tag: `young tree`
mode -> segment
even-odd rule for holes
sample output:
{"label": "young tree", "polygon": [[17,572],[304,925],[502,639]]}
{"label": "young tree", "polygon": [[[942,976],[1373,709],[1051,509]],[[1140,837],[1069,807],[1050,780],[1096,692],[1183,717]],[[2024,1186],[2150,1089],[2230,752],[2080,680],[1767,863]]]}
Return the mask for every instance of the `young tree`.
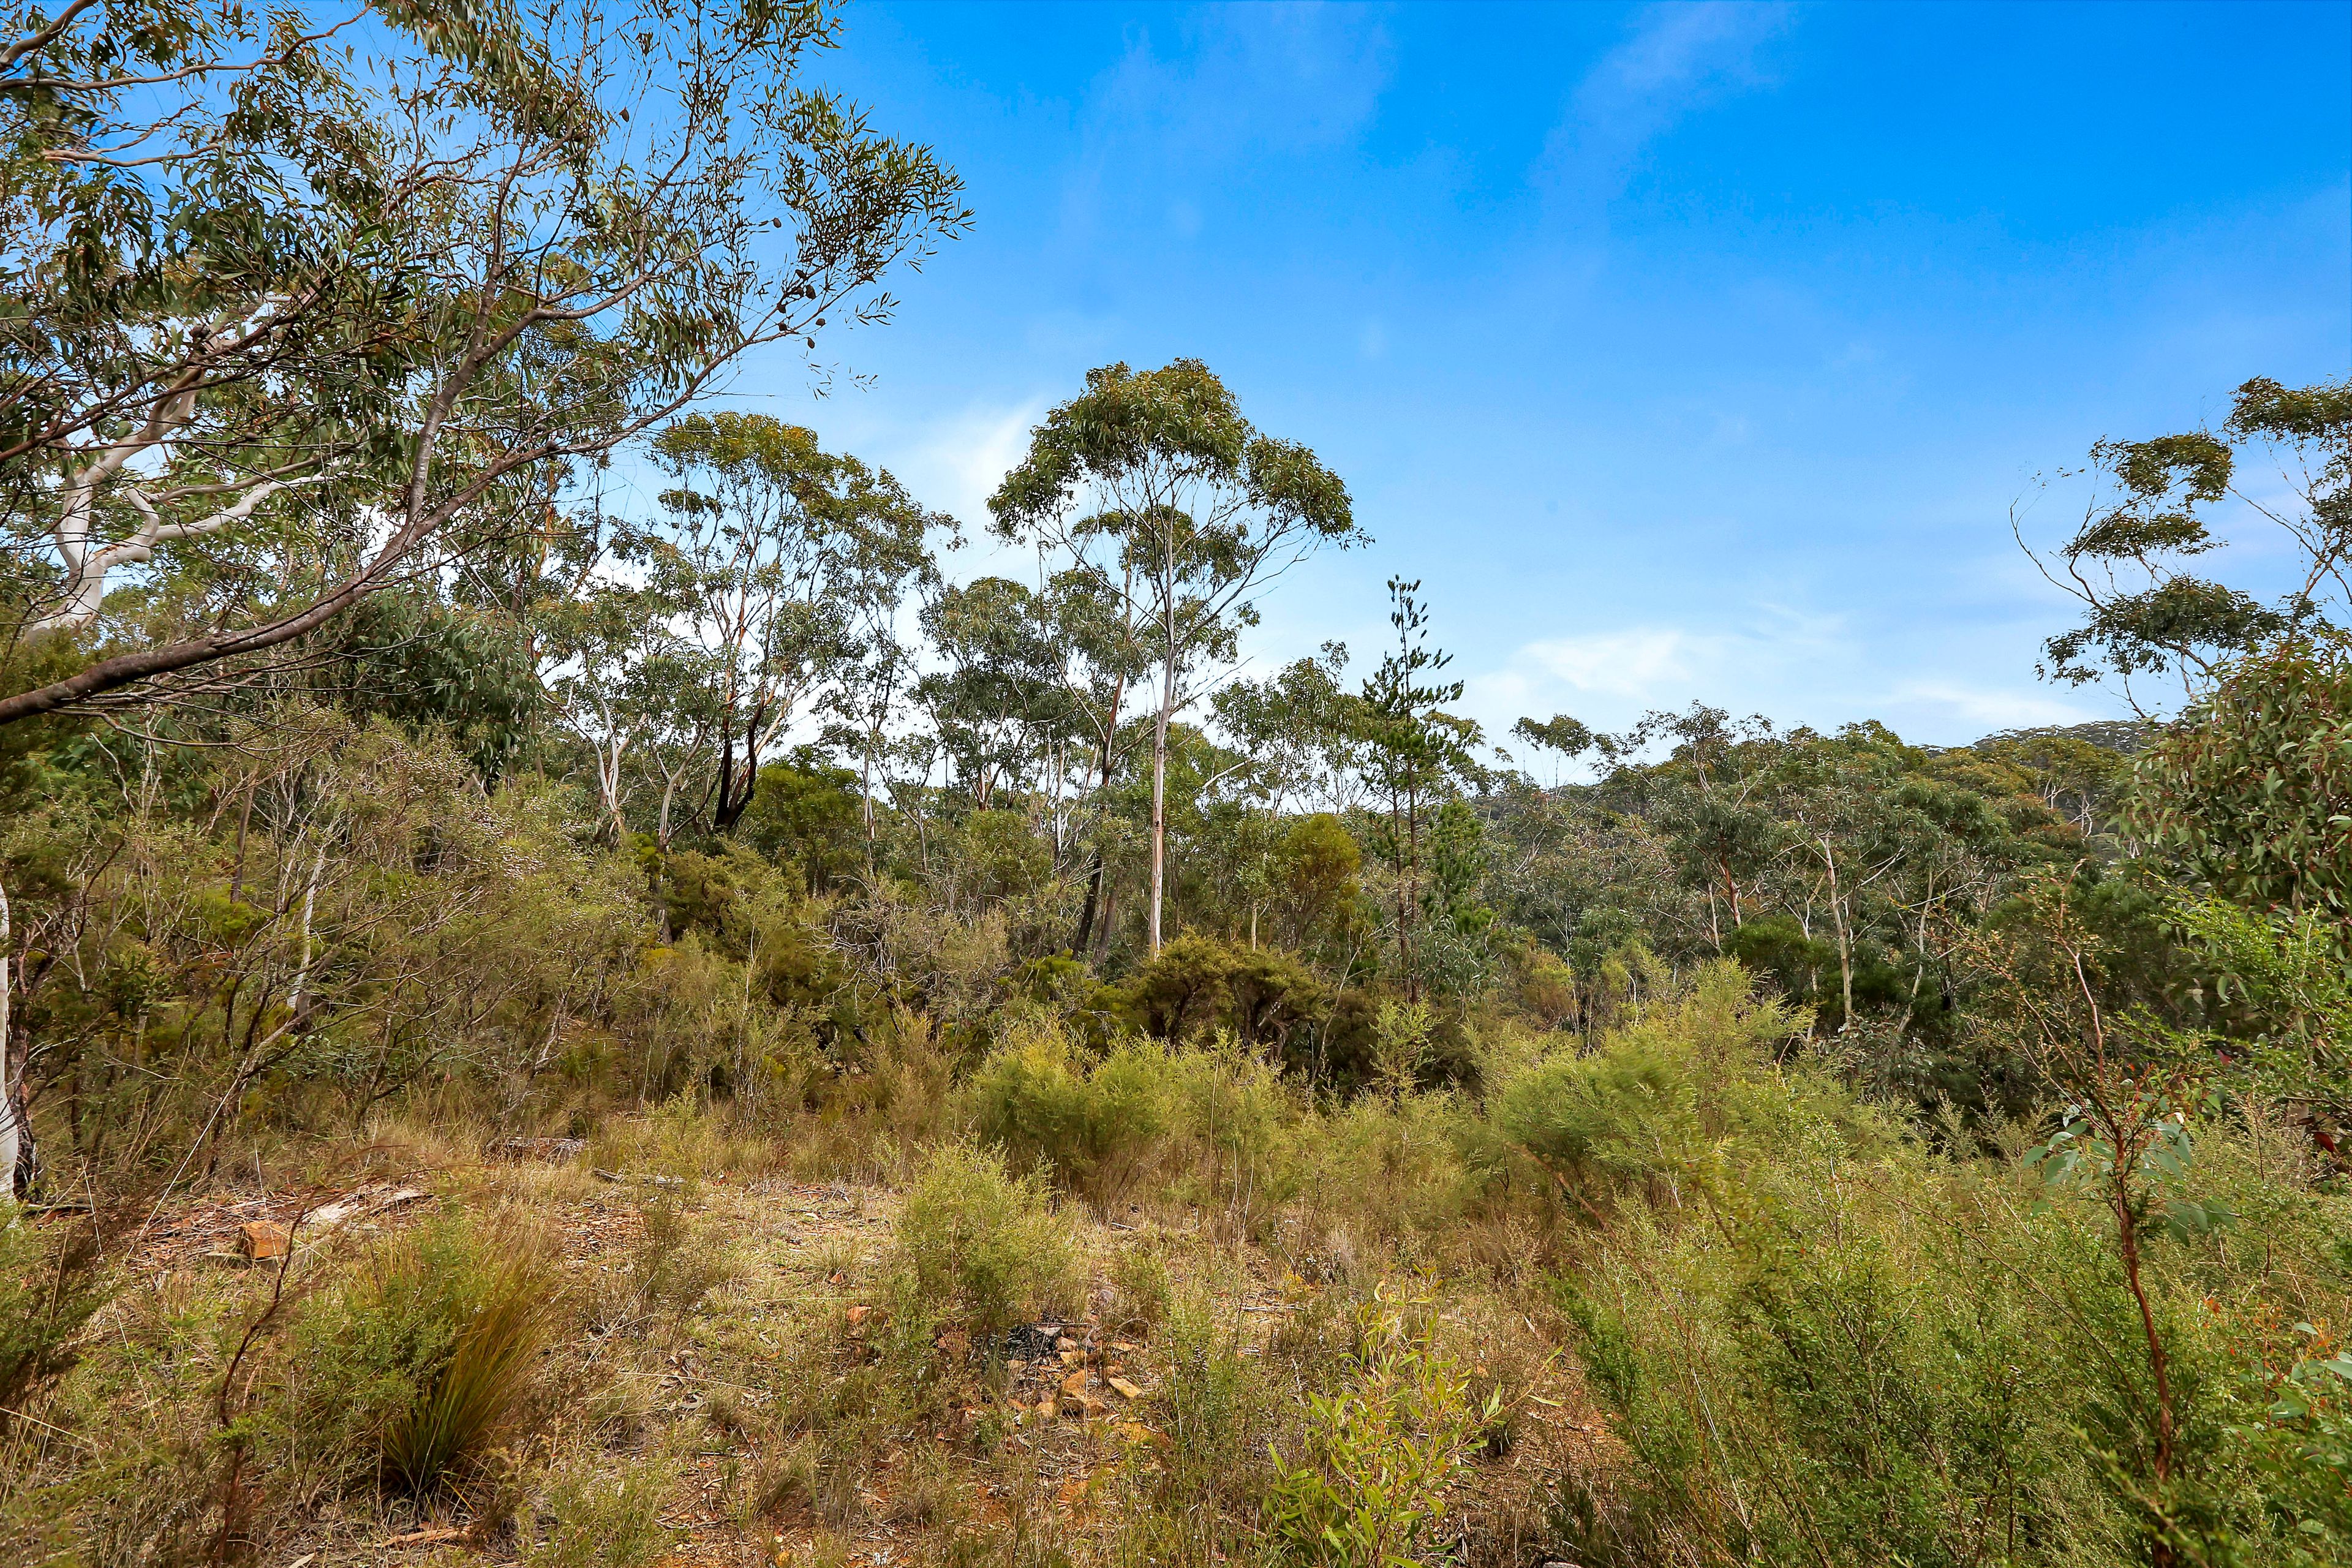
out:
{"label": "young tree", "polygon": [[551,603],[544,616],[541,648],[549,668],[543,679],[555,721],[587,749],[605,835],[616,846],[628,836],[623,810],[635,750],[679,700],[682,672],[691,658],[667,624],[679,607],[653,587],[607,581]]}
{"label": "young tree", "polygon": [[1653,710],[1625,735],[1596,738],[1595,745],[1612,766],[1636,756],[1663,737],[1675,742],[1666,763],[1638,777],[1657,826],[1673,846],[1681,875],[1707,898],[1708,936],[1718,952],[1760,899],[1759,884],[1786,846],[1788,826],[1771,812],[1771,792],[1783,743],[1761,715],[1736,721],[1724,710],[1696,704],[1682,714]]}
{"label": "young tree", "polygon": [[1091,780],[1079,769],[1080,788],[1066,837],[1086,836],[1090,858],[1081,910],[1070,951],[1082,956],[1091,952],[1099,934],[1107,936],[1110,894],[1106,838],[1114,826],[1102,809],[1116,774],[1140,740],[1139,731],[1126,719],[1129,698],[1152,660],[1150,640],[1137,623],[1133,594],[1102,595],[1089,572],[1074,568],[1047,580],[1045,594],[1063,660],[1061,677],[1073,744],[1083,743],[1092,756]]}
{"label": "young tree", "polygon": [[[879,137],[856,110],[799,81],[837,26],[823,3],[610,6],[547,0],[520,8],[383,4],[364,21],[295,5],[258,13],[234,0],[68,0],[53,15],[18,5],[0,23],[0,157],[12,199],[0,206],[0,285],[14,327],[0,337],[0,630],[50,645],[34,686],[0,697],[0,725],[107,698],[169,695],[221,661],[246,661],[303,637],[362,598],[498,535],[535,526],[568,472],[667,420],[760,344],[803,344],[833,315],[872,321],[891,308],[877,281],[967,226],[956,180],[924,150]],[[185,610],[86,638],[118,583],[170,573]]]}
{"label": "young tree", "polygon": [[1236,828],[1240,889],[1248,900],[1250,947],[1257,948],[1260,909],[1274,896],[1284,821],[1310,802],[1330,802],[1353,758],[1348,736],[1348,696],[1338,684],[1348,656],[1342,645],[1327,643],[1321,658],[1300,658],[1262,682],[1234,680],[1215,693],[1211,703],[1219,727],[1234,748],[1242,795],[1241,820]]}
{"label": "young tree", "polygon": [[1166,857],[1166,773],[1169,723],[1199,694],[1202,668],[1230,658],[1237,631],[1255,621],[1255,600],[1275,580],[1326,542],[1342,547],[1362,542],[1343,482],[1303,447],[1263,435],[1243,417],[1230,391],[1199,361],[1178,360],[1157,371],[1136,373],[1121,363],[1088,373],[1085,393],[1053,410],[1033,433],[1030,450],[989,500],[996,531],[1007,540],[1029,540],[1068,563],[1060,576],[1078,581],[1151,637],[1160,685],[1154,725],[1149,942],[1155,955],[1161,945]]}
{"label": "young tree", "polygon": [[1421,969],[1415,951],[1414,926],[1423,903],[1425,852],[1438,808],[1456,794],[1462,782],[1479,772],[1473,750],[1483,739],[1476,723],[1442,711],[1465,690],[1460,681],[1431,680],[1452,662],[1450,655],[1427,646],[1427,615],[1418,599],[1419,583],[1392,577],[1388,584],[1397,644],[1365,683],[1355,707],[1353,729],[1363,767],[1381,805],[1377,847],[1394,868],[1397,960],[1409,1005],[1421,1000]]}

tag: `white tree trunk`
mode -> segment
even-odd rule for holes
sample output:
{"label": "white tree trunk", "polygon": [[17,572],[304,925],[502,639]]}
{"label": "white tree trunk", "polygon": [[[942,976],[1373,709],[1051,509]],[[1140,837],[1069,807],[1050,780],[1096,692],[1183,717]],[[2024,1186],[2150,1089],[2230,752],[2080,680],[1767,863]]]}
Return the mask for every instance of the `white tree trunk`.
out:
{"label": "white tree trunk", "polygon": [[1165,857],[1165,777],[1169,732],[1175,695],[1174,660],[1171,655],[1163,683],[1163,693],[1154,733],[1152,791],[1150,822],[1151,846],[1150,891],[1149,915],[1149,946],[1150,954],[1156,957],[1162,947],[1162,915]]}
{"label": "white tree trunk", "polygon": [[0,1211],[13,1206],[19,1162],[29,1150],[29,1141],[20,1131],[20,1089],[13,1047],[11,969],[12,939],[11,914],[5,886],[0,884]]}

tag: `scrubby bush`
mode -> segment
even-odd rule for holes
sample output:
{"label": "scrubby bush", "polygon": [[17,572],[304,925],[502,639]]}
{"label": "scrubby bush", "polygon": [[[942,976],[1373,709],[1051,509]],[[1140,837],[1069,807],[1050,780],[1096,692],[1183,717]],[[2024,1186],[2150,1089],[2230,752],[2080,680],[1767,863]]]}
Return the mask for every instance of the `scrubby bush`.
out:
{"label": "scrubby bush", "polygon": [[1015,1321],[1061,1305],[1073,1289],[1074,1262],[1069,1242],[1050,1211],[1043,1184],[1034,1175],[1015,1176],[997,1152],[967,1143],[948,1143],[926,1156],[907,1193],[898,1221],[892,1268],[893,1317],[909,1336],[928,1340],[929,1327],[950,1320],[964,1329],[975,1345],[993,1344]]}
{"label": "scrubby bush", "polygon": [[1647,1018],[1607,1037],[1591,1055],[1558,1051],[1515,1076],[1496,1096],[1493,1121],[1506,1138],[1538,1163],[1571,1200],[1589,1212],[1618,1191],[1659,1184],[1671,1198],[1690,1184],[1718,1181],[1735,1144],[1760,1153],[1779,1138],[1833,1128],[1841,1136],[1872,1137],[1872,1118],[1800,1067],[1780,1068],[1774,1052],[1802,1027],[1802,1019],[1774,1001],[1755,996],[1744,969],[1720,962],[1701,970],[1689,994],[1652,1009]]}
{"label": "scrubby bush", "polygon": [[653,1318],[677,1320],[691,1315],[730,1275],[733,1265],[722,1240],[708,1225],[699,1225],[684,1214],[676,1200],[659,1195],[641,1210],[643,1235],[614,1278],[618,1295],[605,1305],[607,1321],[621,1321]]}
{"label": "scrubby bush", "polygon": [[341,1287],[313,1299],[295,1331],[301,1359],[296,1434],[353,1470],[372,1473],[391,1488],[425,1493],[480,1461],[534,1416],[541,1375],[540,1354],[558,1326],[560,1299],[552,1271],[537,1247],[512,1229],[482,1226],[453,1214],[380,1249]]}
{"label": "scrubby bush", "polygon": [[1244,1356],[1241,1323],[1214,1297],[1197,1284],[1176,1294],[1154,1358],[1160,1376],[1151,1412],[1169,1440],[1166,1458],[1150,1479],[1148,1512],[1131,1532],[1148,1562],[1209,1563],[1233,1553],[1244,1539],[1231,1516],[1250,1510],[1263,1491],[1276,1399],[1259,1359]]}
{"label": "scrubby bush", "polygon": [[[2007,1163],[1952,1160],[1880,1131],[1843,1095],[1772,1068],[1769,1036],[1748,1029],[1745,1063],[1703,993],[1576,1066],[1529,1079],[1570,1087],[1548,1112],[1522,1083],[1504,1104],[1519,1135],[1568,1178],[1620,1194],[1559,1289],[1590,1389],[1615,1412],[1620,1458],[1570,1471],[1561,1510],[1578,1561],[1630,1567],[1656,1562],[1966,1564],[2328,1563],[2346,1538],[2343,1363],[2331,1346],[2298,1343],[2288,1324],[2343,1322],[2352,1297],[2323,1239],[2345,1223],[2344,1200],[2315,1189],[2273,1133],[2266,1155],[2239,1152],[2262,1122],[2207,1128],[2183,1163],[2203,1214],[2262,1214],[2259,1243],[2209,1227],[2167,1226],[2158,1204],[2139,1238],[2155,1329],[2165,1348],[2168,1398],[2153,1384],[2144,1330],[2103,1211],[2078,1193]],[[2171,1422],[2167,1461],[2157,1460],[2158,1421]]]}
{"label": "scrubby bush", "polygon": [[73,1340],[88,1319],[110,1298],[117,1285],[117,1273],[107,1265],[95,1224],[62,1226],[45,1232],[16,1213],[13,1195],[0,1191],[0,1435],[5,1435],[11,1413],[21,1410],[40,1389],[74,1364]]}
{"label": "scrubby bush", "polygon": [[1003,1149],[1021,1170],[1043,1170],[1077,1189],[1108,1198],[1157,1155],[1171,1115],[1171,1076],[1164,1051],[1133,1040],[1122,1042],[1100,1061],[1082,1065],[1057,1027],[1045,1026],[1024,1030],[1022,1037],[990,1058],[975,1074],[968,1090],[972,1122],[981,1140]]}

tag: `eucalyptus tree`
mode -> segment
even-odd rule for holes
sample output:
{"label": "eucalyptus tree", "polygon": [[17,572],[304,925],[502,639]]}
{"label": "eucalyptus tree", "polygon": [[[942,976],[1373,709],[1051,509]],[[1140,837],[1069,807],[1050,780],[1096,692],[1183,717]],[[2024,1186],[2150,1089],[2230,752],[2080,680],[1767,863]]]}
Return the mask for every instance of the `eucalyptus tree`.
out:
{"label": "eucalyptus tree", "polygon": [[1117,826],[1106,809],[1114,779],[1143,736],[1128,717],[1131,698],[1152,662],[1148,629],[1138,625],[1133,594],[1103,595],[1090,572],[1073,568],[1048,579],[1045,590],[1062,660],[1062,681],[1071,745],[1084,745],[1091,768],[1071,766],[1062,772],[1076,774],[1075,798],[1066,817],[1057,810],[1057,840],[1064,844],[1084,837],[1089,859],[1083,900],[1071,951],[1083,956],[1093,950],[1109,897],[1108,837]]}
{"label": "eucalyptus tree", "polygon": [[977,810],[991,810],[1000,791],[1017,791],[1054,767],[1059,745],[1067,736],[1071,711],[1062,679],[1064,661],[1048,605],[1024,584],[999,576],[983,576],[968,584],[945,586],[930,596],[919,613],[919,622],[943,667],[920,678],[915,695],[932,715],[934,731]]}
{"label": "eucalyptus tree", "polygon": [[[2276,638],[2344,632],[2352,597],[2352,379],[2294,389],[2259,377],[2238,387],[2223,426],[2133,442],[2105,440],[2092,447],[2089,468],[2098,482],[2079,527],[2049,560],[2024,543],[2021,508],[2012,512],[2012,531],[2046,578],[2084,607],[2083,624],[2046,641],[2042,671],[2050,679],[2080,685],[2114,679],[2136,710],[2147,715],[2134,681],[2151,677],[2169,679],[2190,700],[2208,690],[2232,659]],[[2266,600],[2189,566],[2223,547],[2206,520],[2210,508],[2230,499],[2283,534],[2295,574],[2285,594]],[[2241,475],[2250,455],[2262,458],[2260,480],[2249,484]]]}
{"label": "eucalyptus tree", "polygon": [[[449,6],[389,0],[358,15],[294,3],[263,11],[235,0],[67,0],[51,13],[18,3],[0,14],[0,633],[40,643],[29,688],[0,694],[0,725],[94,702],[170,696],[220,663],[268,656],[402,578],[433,574],[452,554],[535,524],[574,472],[676,415],[761,344],[814,349],[820,326],[888,314],[881,278],[967,226],[957,181],[928,151],[878,135],[860,111],[803,80],[838,26],[821,0],[675,7],[661,0]],[[109,618],[112,589],[169,578],[172,613]]]}
{"label": "eucalyptus tree", "polygon": [[1338,683],[1348,656],[1344,645],[1326,643],[1319,658],[1297,660],[1261,681],[1233,680],[1210,699],[1216,724],[1235,754],[1241,808],[1238,882],[1248,900],[1251,946],[1256,948],[1259,910],[1274,894],[1274,866],[1286,820],[1311,805],[1328,810],[1345,794],[1355,756],[1349,736],[1349,696]]}
{"label": "eucalyptus tree", "polygon": [[[1749,912],[1766,902],[1762,885],[1786,847],[1787,826],[1774,812],[1774,793],[1784,741],[1762,715],[1736,719],[1724,710],[1696,702],[1684,713],[1653,710],[1624,734],[1594,736],[1592,744],[1611,771],[1603,794],[1642,811],[1671,846],[1677,872],[1686,886],[1706,896],[1708,940],[1718,952]],[[1672,743],[1664,761],[1647,769],[1633,765],[1637,758],[1662,740]]]}
{"label": "eucalyptus tree", "polygon": [[546,616],[541,647],[551,669],[544,679],[553,717],[588,752],[604,833],[614,845],[625,841],[628,830],[624,811],[640,747],[677,716],[680,696],[709,684],[695,667],[697,654],[667,625],[680,607],[653,585],[604,581],[554,603]]}
{"label": "eucalyptus tree", "polygon": [[889,767],[901,750],[894,737],[895,726],[909,697],[917,668],[916,653],[899,637],[895,624],[897,605],[877,603],[860,607],[859,624],[853,633],[857,655],[843,666],[821,701],[822,710],[833,716],[823,731],[823,743],[858,759],[860,814],[868,872],[874,868],[877,834],[875,801],[890,789]]}
{"label": "eucalyptus tree", "polygon": [[934,530],[952,533],[952,521],[920,507],[894,478],[851,457],[826,454],[813,432],[759,414],[688,415],[667,427],[652,444],[656,460],[675,483],[660,496],[663,521],[639,535],[635,545],[656,580],[684,606],[682,622],[712,659],[715,755],[709,799],[712,828],[726,832],[751,805],[761,760],[796,716],[860,658],[861,607],[898,602],[909,585],[937,573],[929,544]]}
{"label": "eucalyptus tree", "polygon": [[1239,630],[1255,622],[1257,600],[1275,581],[1325,543],[1344,547],[1362,541],[1344,483],[1303,446],[1263,435],[1244,417],[1231,391],[1198,360],[1179,359],[1156,371],[1134,372],[1122,363],[1088,372],[1085,392],[1051,411],[989,503],[996,531],[1008,540],[1029,540],[1060,564],[1055,574],[1118,606],[1129,626],[1149,635],[1160,683],[1152,733],[1151,853],[1148,931],[1152,953],[1161,946],[1167,844],[1166,786],[1169,725],[1200,693],[1203,673],[1231,660]]}

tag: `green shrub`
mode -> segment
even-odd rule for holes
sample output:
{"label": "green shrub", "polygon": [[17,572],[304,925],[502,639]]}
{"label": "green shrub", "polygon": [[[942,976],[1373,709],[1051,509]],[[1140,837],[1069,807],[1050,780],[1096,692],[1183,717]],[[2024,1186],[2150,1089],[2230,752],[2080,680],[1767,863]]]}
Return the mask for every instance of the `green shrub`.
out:
{"label": "green shrub", "polygon": [[296,1331],[303,1371],[301,1428],[332,1458],[368,1463],[387,1486],[422,1493],[478,1463],[530,1417],[541,1380],[540,1355],[557,1324],[556,1281],[541,1251],[511,1230],[487,1231],[450,1215],[378,1251],[344,1288],[314,1300]]}
{"label": "green shrub", "polygon": [[117,1277],[105,1264],[95,1225],[83,1224],[58,1233],[46,1233],[15,1213],[14,1199],[0,1191],[0,1435],[5,1435],[10,1412],[22,1410],[41,1389],[73,1365],[72,1341],[88,1319],[111,1298]]}
{"label": "green shrub", "polygon": [[1149,1332],[1167,1318],[1172,1300],[1172,1285],[1165,1259],[1154,1247],[1139,1243],[1122,1248],[1111,1261],[1109,1275],[1121,1314],[1118,1326],[1121,1331]]}
{"label": "green shrub", "polygon": [[991,1058],[974,1076],[969,1092],[972,1123],[981,1140],[1002,1148],[1020,1170],[1045,1167],[1073,1188],[1108,1197],[1160,1152],[1160,1142],[1168,1129],[1171,1074],[1165,1053],[1155,1047],[1123,1041],[1104,1059],[1087,1067],[1076,1062],[1058,1029],[1037,1027]]}
{"label": "green shrub", "polygon": [[691,1221],[673,1200],[659,1196],[642,1209],[643,1234],[620,1275],[625,1316],[685,1318],[699,1308],[709,1293],[729,1279],[734,1267],[722,1241],[712,1230]]}
{"label": "green shrub", "polygon": [[1072,1288],[1074,1264],[1070,1244],[1049,1209],[1043,1184],[1034,1174],[1015,1177],[999,1152],[966,1143],[949,1143],[927,1154],[905,1198],[898,1222],[893,1266],[894,1321],[909,1339],[950,1320],[964,1328],[976,1345],[993,1344],[1013,1322],[1064,1303]]}
{"label": "green shrub", "polygon": [[1797,1069],[1779,1069],[1770,1053],[1801,1026],[1801,1018],[1773,1001],[1758,998],[1740,965],[1724,961],[1703,968],[1690,994],[1653,1010],[1647,1018],[1611,1036],[1590,1056],[1559,1051],[1515,1075],[1496,1094],[1492,1117],[1506,1139],[1538,1163],[1571,1197],[1589,1205],[1613,1193],[1661,1182],[1669,1189],[1717,1182],[1737,1147],[1763,1155],[1782,1139],[1838,1135],[1841,1117],[1863,1142],[1880,1136],[1852,1102]]}
{"label": "green shrub", "polygon": [[1598,1568],[1633,1568],[1664,1560],[1863,1564],[2312,1564],[2340,1561],[2352,1529],[2345,1477],[2352,1472],[2352,1363],[2326,1334],[2352,1305],[2326,1242],[2345,1225],[2344,1199],[2283,1182],[2277,1146],[2252,1156],[2220,1128],[2198,1141],[2200,1194],[2236,1214],[2262,1215],[2258,1235],[2169,1236],[2157,1215],[2143,1240],[2143,1270],[2165,1349],[2176,1424],[2171,1472],[2158,1477],[2150,1459],[2158,1398],[2106,1216],[1995,1165],[1946,1163],[1913,1146],[1853,1152],[1835,1137],[1790,1136],[1729,1195],[1621,1209],[1559,1298],[1590,1390],[1614,1412],[1622,1462],[1568,1476],[1563,1513],[1574,1558]]}
{"label": "green shrub", "polygon": [[1276,1474],[1267,1503],[1269,1532],[1286,1561],[1326,1568],[1417,1568],[1444,1552],[1430,1539],[1447,1514],[1446,1490],[1501,1409],[1498,1394],[1473,1405],[1467,1375],[1391,1301],[1369,1304],[1359,1325],[1361,1343],[1353,1381],[1337,1393],[1310,1394],[1301,1453],[1296,1464],[1276,1456]]}
{"label": "green shrub", "polygon": [[1161,1559],[1208,1563],[1235,1544],[1223,1534],[1223,1514],[1254,1503],[1263,1486],[1267,1459],[1265,1440],[1272,1405],[1264,1372],[1256,1358],[1244,1357],[1239,1321],[1219,1310],[1214,1295],[1192,1288],[1175,1295],[1155,1359],[1160,1377],[1153,1396],[1153,1415],[1170,1442],[1153,1500],[1164,1535]]}

